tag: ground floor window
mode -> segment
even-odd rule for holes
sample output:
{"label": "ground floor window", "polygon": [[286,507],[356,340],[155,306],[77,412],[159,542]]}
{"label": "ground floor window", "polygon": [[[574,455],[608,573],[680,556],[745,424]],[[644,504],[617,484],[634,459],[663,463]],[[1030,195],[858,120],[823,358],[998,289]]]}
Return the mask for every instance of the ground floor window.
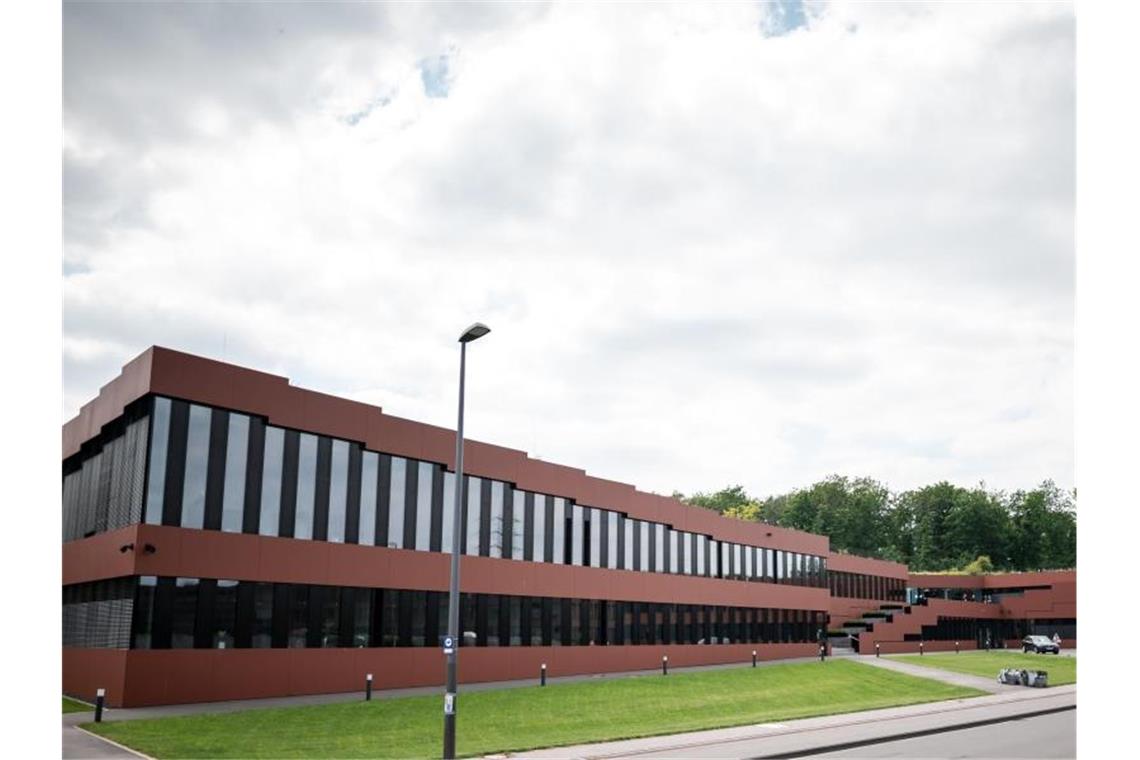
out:
{"label": "ground floor window", "polygon": [[[86,641],[107,641],[110,646],[144,649],[189,648],[274,648],[437,647],[447,628],[447,592],[260,582],[225,579],[149,577],[116,579],[115,584],[126,603],[121,615],[122,636],[99,638],[95,630],[81,637],[74,634],[79,606],[97,594],[82,583],[64,588],[64,606],[71,645],[84,646]],[[581,599],[464,593],[460,603],[461,645],[478,647],[770,643],[803,643],[815,641],[819,630],[827,624],[824,610],[782,609],[598,599]]]}

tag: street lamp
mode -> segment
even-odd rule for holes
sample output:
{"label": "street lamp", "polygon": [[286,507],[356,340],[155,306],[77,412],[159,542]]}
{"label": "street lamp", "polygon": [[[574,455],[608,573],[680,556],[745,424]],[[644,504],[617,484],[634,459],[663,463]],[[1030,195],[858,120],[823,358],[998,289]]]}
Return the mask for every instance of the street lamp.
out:
{"label": "street lamp", "polygon": [[452,530],[453,538],[451,557],[447,637],[444,648],[447,659],[446,689],[444,708],[444,734],[443,759],[448,760],[455,758],[456,738],[457,652],[459,642],[459,567],[461,540],[460,532],[463,489],[463,436],[466,345],[490,332],[490,328],[481,323],[475,323],[466,329],[458,339],[461,346],[459,385],[458,418],[456,441],[456,480]]}

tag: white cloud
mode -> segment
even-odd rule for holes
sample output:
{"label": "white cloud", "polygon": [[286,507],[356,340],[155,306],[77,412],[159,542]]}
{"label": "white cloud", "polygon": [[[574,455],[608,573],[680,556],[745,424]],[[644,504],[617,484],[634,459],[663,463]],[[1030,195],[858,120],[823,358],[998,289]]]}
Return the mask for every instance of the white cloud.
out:
{"label": "white cloud", "polygon": [[[492,6],[490,16],[463,6],[354,5],[314,21],[326,8],[298,4],[187,6],[68,5],[65,9],[65,417],[135,353],[155,342],[289,375],[297,383],[378,403],[391,413],[452,426],[457,332],[477,318],[495,330],[471,350],[469,434],[657,491],[709,489],[736,481],[763,495],[801,485],[833,472],[878,477],[899,488],[941,479],[1022,488],[1048,477],[1072,485],[1073,132],[1073,16],[1058,4],[860,4],[810,7],[807,27],[766,38],[764,5]],[[447,97],[428,97],[419,65],[447,55]]]}

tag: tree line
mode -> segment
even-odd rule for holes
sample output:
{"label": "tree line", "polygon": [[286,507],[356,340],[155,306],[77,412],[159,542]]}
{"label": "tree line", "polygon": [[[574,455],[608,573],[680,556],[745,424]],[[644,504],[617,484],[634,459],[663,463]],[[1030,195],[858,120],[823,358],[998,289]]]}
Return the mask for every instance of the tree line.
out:
{"label": "tree line", "polygon": [[905,563],[914,571],[955,572],[1018,571],[1074,568],[1076,564],[1076,495],[1047,480],[1031,491],[988,491],[982,483],[970,489],[943,482],[896,493],[874,479],[833,476],[802,489],[761,499],[748,494],[742,486],[734,485],[712,493],[672,494],[686,503],[716,511],[720,514],[829,536],[832,550]]}

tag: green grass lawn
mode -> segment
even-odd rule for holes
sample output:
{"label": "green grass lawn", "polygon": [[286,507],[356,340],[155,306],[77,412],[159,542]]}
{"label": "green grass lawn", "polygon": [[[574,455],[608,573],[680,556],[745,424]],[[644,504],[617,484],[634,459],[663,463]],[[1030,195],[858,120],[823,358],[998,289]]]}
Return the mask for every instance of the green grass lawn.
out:
{"label": "green grass lawn", "polygon": [[62,697],[62,712],[67,713],[88,711],[93,712],[94,708],[90,705],[65,697]]}
{"label": "green grass lawn", "polygon": [[[978,692],[848,661],[805,663],[590,681],[459,694],[458,753],[464,756],[783,720],[982,695]],[[253,710],[235,713],[84,724],[86,728],[154,757],[296,758],[301,757],[439,757],[442,747],[442,695],[305,707]]]}
{"label": "green grass lawn", "polygon": [[1004,668],[1047,670],[1049,686],[1076,683],[1076,657],[1021,653],[1015,650],[964,652],[960,654],[944,653],[920,656],[916,655],[895,655],[890,658],[906,663],[985,677],[996,681],[997,673]]}

